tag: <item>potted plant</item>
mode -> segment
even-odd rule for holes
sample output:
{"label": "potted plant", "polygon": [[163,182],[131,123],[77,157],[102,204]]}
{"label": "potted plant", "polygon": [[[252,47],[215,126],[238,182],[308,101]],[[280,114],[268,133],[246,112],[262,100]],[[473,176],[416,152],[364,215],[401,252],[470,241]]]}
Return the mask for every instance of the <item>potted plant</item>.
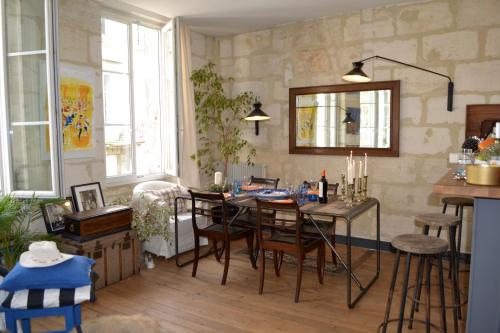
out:
{"label": "potted plant", "polygon": [[41,200],[34,197],[27,199],[19,199],[15,198],[10,194],[0,198],[0,248],[2,260],[2,264],[5,268],[10,269],[14,266],[23,252],[27,251],[30,244],[35,241],[48,240],[53,240],[53,236],[48,234],[32,231],[31,226],[32,222],[42,217],[40,206],[42,204],[52,202],[59,202],[61,199],[49,200]]}
{"label": "potted plant", "polygon": [[191,156],[205,175],[212,175],[217,165],[221,164],[223,168],[223,174],[226,178],[229,163],[239,163],[241,155],[245,152],[247,164],[251,165],[256,151],[244,137],[241,128],[245,116],[250,110],[254,97],[251,92],[243,92],[234,97],[226,96],[223,86],[224,79],[215,72],[215,66],[212,62],[201,68],[193,71],[191,77],[194,86],[195,114],[199,144],[199,148],[195,154]]}

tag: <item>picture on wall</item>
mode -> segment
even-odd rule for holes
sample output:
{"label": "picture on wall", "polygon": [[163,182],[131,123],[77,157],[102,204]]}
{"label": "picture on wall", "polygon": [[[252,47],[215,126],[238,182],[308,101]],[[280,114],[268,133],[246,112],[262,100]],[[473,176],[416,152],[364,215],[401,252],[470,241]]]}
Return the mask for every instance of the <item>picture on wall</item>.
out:
{"label": "picture on wall", "polygon": [[44,218],[46,229],[49,234],[54,234],[62,232],[64,229],[64,215],[66,215],[74,212],[72,200],[67,199],[61,202],[55,203],[48,203],[41,206],[42,213]]}
{"label": "picture on wall", "polygon": [[297,144],[301,146],[312,146],[315,139],[316,129],[316,121],[317,109],[316,105],[311,107],[302,107],[298,108],[297,119]]}
{"label": "picture on wall", "polygon": [[88,210],[92,209],[101,208],[105,206],[101,187],[99,182],[92,183],[72,186],[71,188],[76,208],[79,212]]}
{"label": "picture on wall", "polygon": [[94,122],[94,100],[95,70],[90,68],[68,65],[62,65],[60,72],[61,121],[63,129],[63,150],[65,158],[84,158],[94,156],[95,151]]}

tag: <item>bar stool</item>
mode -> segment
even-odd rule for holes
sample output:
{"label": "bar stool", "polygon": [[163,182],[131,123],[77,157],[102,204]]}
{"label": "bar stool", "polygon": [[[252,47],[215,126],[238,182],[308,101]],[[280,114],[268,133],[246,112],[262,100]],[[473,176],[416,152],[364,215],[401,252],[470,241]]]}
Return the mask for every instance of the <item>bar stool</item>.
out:
{"label": "bar stool", "polygon": [[[409,321],[411,325],[413,321],[424,323],[426,326],[426,332],[430,332],[431,327],[447,333],[446,322],[446,317],[442,256],[448,250],[448,245],[446,241],[432,236],[420,234],[405,234],[395,237],[391,242],[393,247],[396,248],[396,253],[393,273],[388,298],[384,320],[379,326],[378,333],[382,329],[383,333],[387,331],[388,322],[398,322],[398,333],[402,332],[403,322]],[[412,255],[418,255],[424,262],[426,269],[426,306],[425,321],[411,318],[404,317]],[[439,278],[441,317],[441,323],[440,327],[430,322],[430,308],[431,272],[433,259],[437,259]],[[402,289],[399,317],[392,319],[389,318],[394,291],[398,273],[401,252],[406,252],[406,267]]]}
{"label": "bar stool", "polygon": [[[461,308],[461,298],[459,286],[458,264],[456,244],[457,227],[460,223],[460,217],[456,216],[448,215],[437,213],[430,213],[426,214],[416,215],[415,222],[423,225],[423,234],[428,235],[431,227],[438,227],[438,232],[443,228],[448,228],[449,232],[450,266],[449,264],[452,283],[451,288],[453,303],[447,307],[453,307],[454,332],[458,332],[458,319],[462,319]],[[423,259],[421,259],[418,266],[415,291],[410,318],[413,317],[414,311],[418,311],[423,273]]]}
{"label": "bar stool", "polygon": [[[459,216],[460,220],[458,227],[457,246],[457,252],[459,256],[461,252],[462,226],[463,218],[463,213],[464,207],[474,207],[474,201],[472,198],[460,197],[445,197],[442,199],[443,207],[442,213],[446,214],[447,209],[448,205],[451,205],[455,206],[455,216]],[[438,238],[440,234],[440,230],[438,230]],[[459,267],[459,260],[457,264]]]}

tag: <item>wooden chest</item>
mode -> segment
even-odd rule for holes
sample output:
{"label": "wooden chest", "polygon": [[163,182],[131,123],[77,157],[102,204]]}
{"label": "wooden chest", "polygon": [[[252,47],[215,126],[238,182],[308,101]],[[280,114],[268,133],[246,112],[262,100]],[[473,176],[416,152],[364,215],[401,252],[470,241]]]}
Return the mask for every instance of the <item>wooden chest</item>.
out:
{"label": "wooden chest", "polygon": [[97,262],[93,268],[99,276],[95,286],[98,289],[113,283],[117,282],[140,272],[140,245],[135,230],[127,230],[97,238],[88,241],[80,242],[60,236],[59,237],[63,248],[66,253],[83,255],[93,259]]}
{"label": "wooden chest", "polygon": [[132,210],[130,207],[117,205],[115,206],[111,206],[69,214],[64,216],[65,229],[65,233],[75,235],[80,237],[79,239],[84,240],[92,238],[92,236],[102,235],[108,233],[121,230],[130,229],[130,225],[132,220]]}

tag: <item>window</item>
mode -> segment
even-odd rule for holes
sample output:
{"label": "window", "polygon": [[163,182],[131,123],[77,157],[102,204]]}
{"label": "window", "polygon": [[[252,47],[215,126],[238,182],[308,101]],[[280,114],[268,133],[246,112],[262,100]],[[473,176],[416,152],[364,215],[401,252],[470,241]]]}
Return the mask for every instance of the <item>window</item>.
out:
{"label": "window", "polygon": [[30,196],[34,193],[41,197],[55,197],[61,193],[59,137],[57,129],[59,122],[56,117],[56,94],[54,89],[56,80],[54,58],[54,47],[52,14],[54,4],[49,0],[10,0],[1,2],[0,17],[3,34],[0,67],[1,79],[0,130],[1,164],[2,177],[1,188],[4,194],[11,192],[18,196]]}
{"label": "window", "polygon": [[103,18],[102,23],[102,49],[104,116],[107,178],[111,180],[133,180],[139,177],[161,175],[172,171],[172,160],[176,160],[176,150],[170,148],[176,145],[176,127],[174,91],[173,48],[173,34],[153,27],[127,21]]}

